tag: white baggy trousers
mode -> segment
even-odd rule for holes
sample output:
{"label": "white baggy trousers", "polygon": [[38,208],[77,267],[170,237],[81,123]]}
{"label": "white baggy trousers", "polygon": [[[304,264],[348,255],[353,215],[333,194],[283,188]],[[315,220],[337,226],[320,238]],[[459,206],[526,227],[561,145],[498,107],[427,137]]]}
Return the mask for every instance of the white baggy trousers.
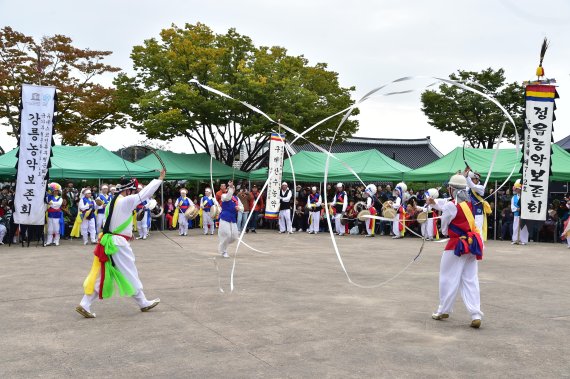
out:
{"label": "white baggy trousers", "polygon": [[88,234],[89,234],[91,238],[91,242],[94,243],[97,241],[97,237],[95,223],[95,217],[94,217],[90,219],[83,219],[80,227],[81,233],[84,243],[88,242]]}
{"label": "white baggy trousers", "polygon": [[[213,234],[215,229],[215,225],[210,215],[209,211],[204,211],[202,212],[203,222],[203,228],[204,234],[206,234],[210,231],[211,234]],[[211,227],[211,232],[210,230]]]}
{"label": "white baggy trousers", "polygon": [[522,228],[521,228],[519,233],[520,216],[514,216],[513,222],[512,241],[516,242],[518,236],[518,240],[522,243],[528,243],[529,238],[529,234],[528,229],[526,225]]}
{"label": "white baggy trousers", "polygon": [[[118,249],[116,253],[111,256],[116,267],[128,280],[132,284],[136,291],[136,293],[133,297],[139,307],[142,308],[153,304],[147,300],[143,292],[143,285],[139,278],[137,269],[135,263],[135,257],[129,242],[124,238],[120,236],[113,236],[113,239]],[[80,303],[80,305],[88,311],[91,312],[91,305],[98,297],[98,293],[100,282],[100,275],[95,282],[95,291],[90,295],[84,295]]]}
{"label": "white baggy trousers", "polygon": [[47,220],[48,228],[46,243],[48,245],[54,243],[59,244],[60,238],[60,218],[49,218],[49,216]]}
{"label": "white baggy trousers", "polygon": [[440,301],[437,313],[444,314],[448,314],[452,313],[454,303],[459,290],[463,301],[472,320],[482,318],[483,314],[480,309],[480,293],[478,275],[478,265],[475,254],[466,254],[459,257],[455,255],[453,250],[445,250],[442,255],[440,265],[439,288],[439,295]]}
{"label": "white baggy trousers", "polygon": [[218,232],[219,240],[219,247],[218,249],[220,254],[227,253],[227,248],[229,244],[233,242],[239,238],[239,233],[237,228],[237,224],[233,222],[228,222],[220,219],[219,224]]}
{"label": "white baggy trousers", "polygon": [[279,228],[280,232],[291,232],[292,230],[292,225],[290,209],[286,209],[288,210],[280,210],[279,213]]}
{"label": "white baggy trousers", "polygon": [[320,228],[320,211],[310,211],[309,214],[310,221],[309,230],[311,232],[318,233]]}

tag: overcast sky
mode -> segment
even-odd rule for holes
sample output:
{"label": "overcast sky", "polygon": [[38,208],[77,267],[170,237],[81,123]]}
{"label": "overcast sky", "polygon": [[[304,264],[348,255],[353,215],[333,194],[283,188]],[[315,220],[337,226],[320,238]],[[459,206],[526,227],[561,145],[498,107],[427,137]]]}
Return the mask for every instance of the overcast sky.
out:
{"label": "overcast sky", "polygon": [[[558,102],[554,135],[555,142],[570,134],[570,25],[570,0],[554,0],[540,2],[527,0],[427,1],[423,0],[389,1],[291,0],[287,1],[237,0],[200,1],[188,0],[101,0],[89,2],[62,0],[53,2],[0,0],[0,24],[37,38],[46,35],[63,34],[72,38],[77,47],[114,51],[108,62],[130,73],[133,66],[129,57],[132,47],[158,35],[161,29],[177,24],[203,22],[219,34],[234,26],[240,33],[251,37],[256,45],[285,46],[294,55],[303,54],[311,63],[326,62],[331,70],[338,72],[342,86],[356,86],[355,99],[375,87],[403,76],[425,75],[446,77],[457,69],[478,71],[488,67],[505,69],[508,82],[533,79],[542,40],[546,36],[552,41],[544,63],[546,76],[558,80],[560,98]],[[425,81],[407,82],[404,89],[419,89],[411,94],[373,99],[361,107],[359,136],[393,138],[421,138],[429,135],[437,148],[445,154],[460,144],[462,140],[450,133],[442,133],[427,124],[427,120],[421,111],[419,96]],[[133,131],[113,130],[94,139],[111,150],[145,139]],[[16,140],[6,135],[7,127],[0,129],[0,145],[7,149],[15,147]],[[181,137],[168,146],[178,152],[191,150]]]}

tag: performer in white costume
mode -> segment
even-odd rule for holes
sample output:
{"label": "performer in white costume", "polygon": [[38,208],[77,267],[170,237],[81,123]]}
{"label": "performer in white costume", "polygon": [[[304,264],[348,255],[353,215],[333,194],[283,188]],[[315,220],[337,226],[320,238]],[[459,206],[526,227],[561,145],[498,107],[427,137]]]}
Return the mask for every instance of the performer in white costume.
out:
{"label": "performer in white costume", "polygon": [[339,236],[343,236],[345,233],[345,226],[341,224],[341,219],[344,215],[348,206],[348,198],[347,194],[343,189],[343,183],[338,183],[336,187],[336,193],[333,201],[331,205],[335,210],[334,221],[335,219],[335,228],[336,232]]}
{"label": "performer in white costume", "polygon": [[233,183],[228,183],[227,192],[221,195],[221,209],[218,233],[219,239],[219,252],[224,258],[228,258],[227,248],[229,244],[239,238],[239,233],[237,227],[237,216],[238,212],[243,211],[243,206],[238,197],[234,195],[235,188]]}
{"label": "performer in white costume", "polygon": [[108,193],[109,189],[108,185],[104,184],[101,187],[101,193],[97,196],[95,200],[96,204],[95,208],[97,213],[96,218],[96,225],[98,233],[102,231],[104,225],[105,217],[105,211],[106,207],[112,199],[112,195]]}
{"label": "performer in white costume", "polygon": [[210,188],[205,188],[205,194],[202,198],[200,205],[200,207],[202,210],[202,215],[203,221],[202,219],[204,235],[206,235],[210,232],[211,235],[213,235],[215,230],[215,224],[211,217],[210,212],[212,207],[218,205],[215,196],[212,196],[212,192]]}
{"label": "performer in white costume", "polygon": [[86,318],[94,318],[96,314],[91,311],[92,302],[97,298],[108,298],[113,295],[115,283],[118,287],[121,295],[132,296],[142,312],[146,312],[159,304],[160,299],[148,301],[143,291],[143,286],[139,278],[134,255],[129,242],[132,238],[132,212],[141,201],[148,200],[155,191],[159,188],[166,173],[163,168],[159,178],[152,181],[138,194],[134,193],[138,184],[136,179],[123,180],[117,189],[118,195],[113,198],[107,211],[107,217],[102,236],[94,251],[95,255],[91,271],[84,282],[85,295],[75,310]]}
{"label": "performer in white costume", "polygon": [[513,213],[513,225],[512,240],[512,244],[516,244],[527,245],[529,238],[529,234],[527,226],[520,227],[521,215],[521,183],[519,178],[513,186],[513,190],[514,194],[511,200],[511,209]]}
{"label": "performer in white costume", "polygon": [[[61,208],[63,200],[61,197],[61,186],[57,183],[53,182],[48,185],[46,200],[48,206],[47,211],[47,238],[44,246],[48,246],[52,244],[59,246],[60,236],[65,231],[64,226],[63,212],[62,212]],[[0,242],[3,240],[0,237]]]}
{"label": "performer in white costume", "polygon": [[175,208],[178,208],[178,218],[177,216],[179,227],[179,236],[187,236],[188,230],[188,220],[184,214],[189,207],[194,205],[191,199],[187,197],[187,189],[180,189],[180,197],[176,200],[175,204]]}
{"label": "performer in white costume", "polygon": [[[478,265],[477,261],[482,259],[483,253],[483,243],[474,219],[470,197],[466,191],[466,180],[463,175],[457,174],[451,177],[448,186],[449,193],[453,200],[443,203],[441,223],[442,234],[449,236],[449,240],[441,257],[439,285],[439,306],[437,312],[432,315],[432,319],[439,320],[447,319],[453,310],[453,305],[458,291],[460,291],[463,301],[471,317],[471,327],[480,328],[483,313],[480,308],[480,294],[478,276]],[[440,202],[436,202],[434,198],[427,201],[438,210]]]}
{"label": "performer in white costume", "polygon": [[96,228],[95,221],[95,203],[91,197],[92,194],[90,189],[83,189],[82,192],[82,197],[79,201],[78,207],[81,214],[82,221],[81,224],[81,234],[83,239],[84,245],[87,245],[89,236],[90,235],[91,243],[95,244],[97,240]]}
{"label": "performer in white costume", "polygon": [[392,195],[396,198],[393,201],[392,206],[396,211],[392,224],[393,239],[403,238],[405,231],[405,218],[406,214],[404,200],[404,195],[407,190],[407,184],[401,182],[396,185]]}
{"label": "performer in white costume", "polygon": [[[377,187],[373,184],[369,184],[366,188],[364,194],[366,198],[366,208],[372,216],[376,216],[376,211],[375,204],[377,201],[376,195],[377,191]],[[375,218],[371,218],[365,221],[366,230],[367,232],[366,237],[375,237]]]}
{"label": "performer in white costume", "polygon": [[[148,202],[149,201],[145,200],[138,204],[135,209],[137,217],[137,229],[139,236],[135,239],[141,239],[145,240],[148,238],[150,222],[151,221],[150,216],[150,211],[148,206]],[[137,193],[140,193],[145,186],[139,184],[137,188]],[[140,216],[141,214],[143,218],[139,220]]]}
{"label": "performer in white costume", "polygon": [[[428,241],[432,240],[437,237],[437,219],[433,219],[438,216],[433,206],[426,201],[426,203],[423,207],[419,207],[422,211],[427,213],[428,219],[421,225],[422,236]],[[439,196],[439,191],[434,188],[429,188],[426,194],[426,199],[432,199],[436,200]]]}
{"label": "performer in white costume", "polygon": [[313,186],[307,200],[307,208],[309,212],[309,224],[310,222],[308,233],[311,234],[318,234],[320,227],[320,213],[322,206],[322,200],[320,195],[317,191],[317,187]]}
{"label": "performer in white costume", "polygon": [[288,187],[288,183],[283,182],[281,186],[280,195],[279,225],[279,232],[292,234],[291,206],[292,192]]}

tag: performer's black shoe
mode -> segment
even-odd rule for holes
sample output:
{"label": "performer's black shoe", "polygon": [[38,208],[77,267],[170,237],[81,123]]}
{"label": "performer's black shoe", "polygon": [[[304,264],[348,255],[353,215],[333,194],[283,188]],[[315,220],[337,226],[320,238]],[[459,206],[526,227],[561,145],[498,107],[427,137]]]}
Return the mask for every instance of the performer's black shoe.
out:
{"label": "performer's black shoe", "polygon": [[87,318],[94,318],[96,317],[95,313],[92,313],[88,311],[83,307],[80,305],[78,306],[77,306],[75,310],[84,317]]}
{"label": "performer's black shoe", "polygon": [[449,314],[442,313],[444,314],[439,313],[435,313],[433,314],[432,315],[432,319],[437,320],[441,320],[449,318]]}
{"label": "performer's black shoe", "polygon": [[368,235],[370,234],[366,234],[365,237],[374,237],[376,236],[372,234]]}
{"label": "performer's black shoe", "polygon": [[150,305],[145,307],[141,308],[141,312],[146,312],[157,306],[160,302],[160,299],[158,298],[153,300],[152,300]]}
{"label": "performer's black shoe", "polygon": [[470,325],[470,327],[475,328],[480,328],[481,324],[481,320],[479,319],[475,319],[474,321],[473,319]]}

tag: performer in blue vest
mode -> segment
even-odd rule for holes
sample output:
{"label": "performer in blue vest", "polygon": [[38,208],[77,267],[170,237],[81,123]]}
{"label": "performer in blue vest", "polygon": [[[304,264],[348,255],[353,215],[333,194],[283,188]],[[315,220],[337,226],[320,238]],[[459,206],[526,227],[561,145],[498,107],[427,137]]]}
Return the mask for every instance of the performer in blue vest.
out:
{"label": "performer in blue vest", "polygon": [[185,216],[185,212],[192,206],[194,205],[191,199],[187,197],[187,190],[183,188],[180,191],[181,196],[177,199],[175,203],[175,207],[178,208],[178,216],[177,218],[179,226],[179,236],[187,236],[188,230],[188,220]]}
{"label": "performer in blue vest", "polygon": [[525,245],[528,243],[529,235],[528,229],[526,225],[520,228],[521,204],[521,199],[520,195],[522,186],[521,185],[520,179],[518,179],[513,186],[513,190],[514,194],[511,200],[511,209],[514,216],[513,221],[512,244],[518,244]]}
{"label": "performer in blue vest", "polygon": [[103,228],[105,220],[105,210],[107,206],[110,202],[112,198],[111,194],[108,193],[109,189],[108,185],[104,184],[101,187],[101,192],[95,199],[97,216],[96,214],[96,220],[97,232],[101,232]]}
{"label": "performer in blue vest", "polygon": [[46,203],[48,204],[47,213],[47,238],[44,246],[48,246],[52,244],[59,246],[60,236],[61,234],[65,234],[65,229],[63,215],[61,208],[63,200],[60,196],[61,192],[61,186],[57,183],[53,182],[48,185],[46,199]]}
{"label": "performer in blue vest", "polygon": [[[135,210],[137,215],[137,230],[140,236],[135,239],[141,239],[145,240],[148,238],[150,222],[151,221],[150,216],[150,211],[148,207],[148,201],[144,200],[143,202],[138,204]],[[143,188],[143,185],[139,184],[137,188],[137,193],[140,193]]]}
{"label": "performer in blue vest", "polygon": [[212,218],[210,212],[213,206],[217,206],[217,202],[216,197],[212,196],[212,192],[210,188],[205,188],[205,196],[203,196],[200,203],[200,207],[202,210],[202,219],[204,235],[208,234],[209,231],[212,236],[214,233],[215,228],[215,224]]}
{"label": "performer in blue vest", "polygon": [[227,250],[228,245],[240,237],[237,227],[237,215],[239,211],[243,211],[243,206],[238,197],[234,195],[235,188],[232,182],[228,183],[228,188],[227,192],[221,195],[221,209],[218,233],[219,239],[219,251],[223,258],[228,258],[229,256]]}
{"label": "performer in blue vest", "polygon": [[309,211],[309,220],[310,224],[308,234],[318,234],[320,227],[320,214],[322,202],[321,196],[317,191],[317,187],[313,186],[311,189],[311,194],[309,194],[307,202],[307,208]]}
{"label": "performer in blue vest", "polygon": [[82,197],[78,205],[82,220],[81,225],[81,233],[83,240],[85,246],[88,242],[88,238],[90,235],[91,243],[95,244],[97,242],[97,238],[95,220],[95,203],[92,198],[92,194],[90,189],[84,189],[82,192]]}

